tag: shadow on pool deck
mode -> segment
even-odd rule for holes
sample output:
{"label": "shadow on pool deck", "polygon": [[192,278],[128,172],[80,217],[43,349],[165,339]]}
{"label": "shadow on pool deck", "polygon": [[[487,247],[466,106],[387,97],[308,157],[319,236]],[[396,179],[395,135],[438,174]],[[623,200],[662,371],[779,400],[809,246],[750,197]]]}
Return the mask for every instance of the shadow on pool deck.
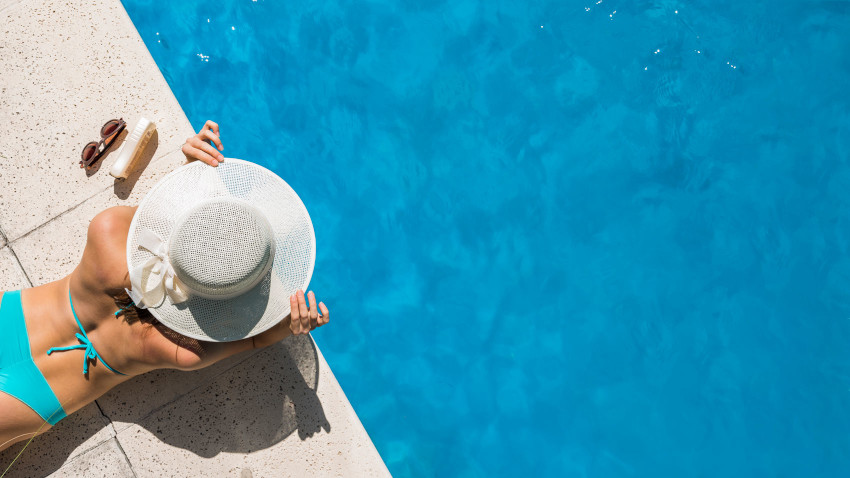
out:
{"label": "shadow on pool deck", "polygon": [[[13,466],[7,477],[26,477],[45,476],[61,468],[72,454],[87,440],[97,434],[103,435],[87,444],[85,448],[93,447],[112,437],[112,433],[103,429],[107,423],[99,408],[113,421],[118,432],[118,440],[138,426],[145,428],[161,442],[184,449],[204,458],[211,458],[221,453],[248,453],[274,446],[297,430],[302,441],[321,430],[330,431],[330,426],[316,392],[319,374],[317,353],[314,342],[308,337],[291,337],[282,342],[254,354],[211,376],[203,374],[203,370],[194,372],[162,370],[139,376],[123,384],[97,401],[103,405],[87,407],[59,423],[55,428],[36,438]],[[186,383],[194,384],[193,388],[146,412],[134,407],[134,403],[158,403],[160,397],[175,389],[186,389]],[[0,453],[0,474],[22,448],[24,444],[18,444]],[[81,448],[71,461],[86,452]]]}

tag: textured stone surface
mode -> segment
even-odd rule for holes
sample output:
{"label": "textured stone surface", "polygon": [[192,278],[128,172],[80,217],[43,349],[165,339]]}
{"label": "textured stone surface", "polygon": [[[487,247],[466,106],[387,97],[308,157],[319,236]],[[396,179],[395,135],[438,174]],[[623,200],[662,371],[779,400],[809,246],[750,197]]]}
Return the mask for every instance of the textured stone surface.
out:
{"label": "textured stone surface", "polygon": [[0,247],[0,291],[12,290],[16,290],[28,287],[31,285],[27,279],[16,258],[10,247]]}
{"label": "textured stone surface", "polygon": [[67,464],[50,476],[74,478],[78,477],[95,478],[101,477],[108,478],[123,477],[132,478],[136,477],[117,441],[112,438],[92,449],[71,460]]}
{"label": "textured stone surface", "polygon": [[0,453],[0,464],[4,470],[23,448],[23,452],[4,478],[45,476],[72,462],[75,458],[91,450],[115,436],[114,430],[107,419],[100,412],[96,404],[90,404],[60,422],[50,430],[34,438],[27,446],[25,441],[14,445]]}
{"label": "textured stone surface", "polygon": [[[387,471],[370,441],[353,437],[365,437],[365,433],[320,353],[309,336],[288,339],[258,353],[221,374],[206,386],[198,388],[159,410],[118,432],[118,439],[135,471],[141,476],[237,476],[241,473],[249,473],[253,476],[389,476]],[[179,473],[173,469],[176,462],[183,468]]]}
{"label": "textured stone surface", "polygon": [[[89,176],[78,165],[81,148],[89,141],[98,141],[101,124],[112,118],[123,117],[131,129],[140,115],[149,118],[158,125],[159,143],[154,159],[179,148],[192,129],[119,1],[71,2],[25,0],[0,10],[0,116],[4,130],[0,138],[0,225],[10,242],[66,210],[112,185],[114,180],[107,172],[117,157],[115,146],[101,163],[100,170]],[[38,199],[34,195],[48,193],[50,200]],[[24,198],[28,207],[19,207]]]}
{"label": "textured stone surface", "polygon": [[3,10],[10,7],[14,4],[18,3],[21,0],[0,0],[0,13],[3,13]]}

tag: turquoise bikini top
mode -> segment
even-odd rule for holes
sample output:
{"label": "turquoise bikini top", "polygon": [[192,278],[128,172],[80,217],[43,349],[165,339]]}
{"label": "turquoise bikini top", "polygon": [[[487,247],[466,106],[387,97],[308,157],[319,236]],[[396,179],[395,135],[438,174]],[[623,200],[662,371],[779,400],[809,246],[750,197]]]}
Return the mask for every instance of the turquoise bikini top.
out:
{"label": "turquoise bikini top", "polygon": [[[47,350],[47,356],[54,352],[58,352],[72,350],[81,349],[85,350],[83,374],[88,374],[89,361],[95,361],[99,359],[102,364],[109,370],[120,375],[127,375],[110,367],[102,357],[98,353],[88,337],[75,312],[69,288],[69,300],[74,317],[80,329],[81,333],[77,333],[76,338],[82,343],[77,345],[62,347],[53,347]],[[114,314],[117,315],[124,309],[121,309]]]}

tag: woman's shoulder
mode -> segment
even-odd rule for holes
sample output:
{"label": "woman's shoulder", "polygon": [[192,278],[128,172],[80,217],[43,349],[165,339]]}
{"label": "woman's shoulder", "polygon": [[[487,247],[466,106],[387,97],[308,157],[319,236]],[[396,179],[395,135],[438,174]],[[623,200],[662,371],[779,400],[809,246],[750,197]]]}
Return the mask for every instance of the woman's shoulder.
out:
{"label": "woman's shoulder", "polygon": [[127,286],[126,241],[131,222],[136,209],[135,207],[117,206],[105,210],[96,215],[89,224],[85,249],[80,265],[84,280],[105,289],[122,289]]}
{"label": "woman's shoulder", "polygon": [[87,243],[100,247],[110,247],[119,242],[125,245],[130,226],[137,207],[121,206],[116,206],[107,209],[97,214],[89,224],[87,238]]}

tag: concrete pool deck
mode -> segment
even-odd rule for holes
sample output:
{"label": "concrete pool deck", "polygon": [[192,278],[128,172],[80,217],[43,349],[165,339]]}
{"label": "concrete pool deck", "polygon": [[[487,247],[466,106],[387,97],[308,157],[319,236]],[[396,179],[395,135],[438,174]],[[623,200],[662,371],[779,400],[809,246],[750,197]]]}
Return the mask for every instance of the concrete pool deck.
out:
{"label": "concrete pool deck", "polygon": [[[185,162],[180,147],[193,130],[119,0],[71,3],[52,0],[0,0],[0,161],[0,290],[15,290],[56,280],[71,272],[80,258],[89,221],[100,211],[113,205],[135,205],[159,178]],[[196,372],[160,370],[130,380],[34,439],[6,476],[120,476],[127,477],[168,476],[390,476],[384,464],[318,348],[309,337],[287,340],[267,349],[243,354]],[[98,138],[99,127],[110,118],[123,116],[130,128],[141,115],[156,122],[158,130],[143,159],[145,170],[119,183],[107,173],[117,156],[115,148],[102,160],[100,170],[88,175],[77,166],[82,145]],[[0,475],[24,445],[18,443],[0,454]],[[226,118],[211,118],[222,123],[222,141],[227,141]]]}

